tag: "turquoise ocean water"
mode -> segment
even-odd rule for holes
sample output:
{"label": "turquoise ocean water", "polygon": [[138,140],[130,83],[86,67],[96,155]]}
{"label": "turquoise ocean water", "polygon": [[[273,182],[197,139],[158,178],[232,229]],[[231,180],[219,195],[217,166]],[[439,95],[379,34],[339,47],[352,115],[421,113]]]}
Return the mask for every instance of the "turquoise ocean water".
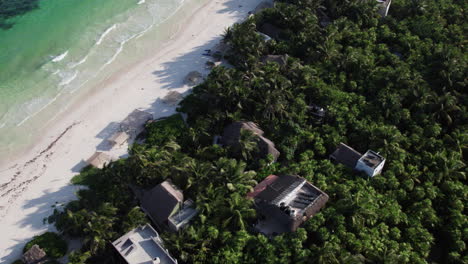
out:
{"label": "turquoise ocean water", "polygon": [[66,105],[66,100],[90,84],[104,78],[130,61],[124,58],[136,58],[144,55],[143,49],[154,44],[163,28],[158,28],[186,3],[182,0],[41,0],[39,8],[13,20],[15,24],[10,30],[0,30],[0,159],[15,150],[29,145],[34,138],[34,133]]}

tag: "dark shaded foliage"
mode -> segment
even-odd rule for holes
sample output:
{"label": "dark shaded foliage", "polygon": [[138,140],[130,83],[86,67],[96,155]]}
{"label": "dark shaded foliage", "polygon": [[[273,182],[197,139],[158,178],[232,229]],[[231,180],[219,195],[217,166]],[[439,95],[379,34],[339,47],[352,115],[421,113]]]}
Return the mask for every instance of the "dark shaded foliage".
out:
{"label": "dark shaded foliage", "polygon": [[16,16],[22,15],[26,13],[39,7],[39,0],[0,0],[0,29],[8,29],[13,26],[13,22],[10,21],[10,19]]}

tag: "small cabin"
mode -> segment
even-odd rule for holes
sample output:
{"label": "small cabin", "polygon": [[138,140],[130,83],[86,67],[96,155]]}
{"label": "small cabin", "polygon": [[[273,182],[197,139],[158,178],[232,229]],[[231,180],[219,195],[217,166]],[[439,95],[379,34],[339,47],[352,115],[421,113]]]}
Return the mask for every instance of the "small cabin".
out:
{"label": "small cabin", "polygon": [[383,169],[385,162],[385,158],[375,151],[369,150],[363,155],[349,146],[343,143],[340,143],[336,150],[330,155],[330,160],[337,163],[340,163],[350,168],[360,171],[365,172],[369,177],[373,177],[381,173]]}

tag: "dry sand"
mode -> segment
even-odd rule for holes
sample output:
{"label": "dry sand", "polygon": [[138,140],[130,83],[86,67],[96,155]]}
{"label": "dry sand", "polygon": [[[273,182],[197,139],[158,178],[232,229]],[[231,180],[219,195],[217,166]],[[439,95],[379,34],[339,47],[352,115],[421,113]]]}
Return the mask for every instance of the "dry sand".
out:
{"label": "dry sand", "polygon": [[[79,187],[70,185],[70,179],[86,165],[84,161],[96,151],[107,151],[110,147],[105,140],[118,130],[118,122],[122,121],[132,110],[139,109],[151,112],[156,118],[174,113],[176,107],[163,104],[160,100],[170,91],[186,92],[190,89],[182,83],[186,74],[192,71],[198,71],[206,75],[205,63],[209,58],[202,56],[205,49],[210,49],[221,39],[221,35],[227,27],[246,18],[249,12],[259,4],[260,0],[212,0],[201,8],[195,11],[185,24],[184,28],[180,30],[157,52],[150,54],[142,61],[116,74],[97,87],[78,103],[72,106],[54,121],[54,125],[44,132],[41,141],[28,153],[7,166],[0,169],[0,263],[9,263],[20,257],[23,245],[34,236],[48,230],[54,230],[54,227],[45,223],[44,219],[52,213],[55,206],[59,206],[75,198],[74,194]],[[125,155],[128,147],[124,145],[109,152],[115,159]]]}

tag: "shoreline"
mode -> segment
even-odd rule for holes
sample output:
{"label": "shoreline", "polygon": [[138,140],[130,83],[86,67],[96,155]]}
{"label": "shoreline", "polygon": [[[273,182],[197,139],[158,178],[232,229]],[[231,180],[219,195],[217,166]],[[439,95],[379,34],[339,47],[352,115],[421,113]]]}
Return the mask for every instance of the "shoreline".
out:
{"label": "shoreline", "polygon": [[[206,75],[205,62],[210,58],[202,56],[203,50],[212,48],[220,39],[225,28],[243,20],[261,1],[233,0],[211,1],[205,3],[200,7],[190,11],[190,15],[181,22],[179,28],[166,43],[142,60],[116,72],[79,96],[66,110],[53,119],[53,124],[44,132],[42,137],[31,150],[0,168],[0,179],[6,179],[0,181],[0,223],[4,234],[0,240],[1,262],[9,262],[19,258],[23,245],[33,237],[47,230],[54,230],[54,226],[43,223],[43,219],[51,214],[56,206],[67,202],[75,198],[74,194],[79,187],[70,185],[70,180],[85,165],[84,161],[96,151],[104,147],[106,140],[117,128],[116,124],[124,119],[126,115],[135,109],[147,110],[156,118],[169,115],[175,112],[175,107],[163,104],[160,99],[169,91],[187,92],[190,88],[182,84],[183,79],[188,72],[196,70]],[[126,155],[127,147],[123,146],[109,152],[115,159]]]}

